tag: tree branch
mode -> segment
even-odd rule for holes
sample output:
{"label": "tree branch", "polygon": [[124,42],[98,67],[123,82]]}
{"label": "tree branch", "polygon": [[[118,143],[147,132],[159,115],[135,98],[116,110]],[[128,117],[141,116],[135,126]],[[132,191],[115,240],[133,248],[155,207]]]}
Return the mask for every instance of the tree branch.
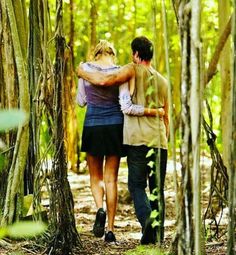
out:
{"label": "tree branch", "polygon": [[220,37],[217,45],[215,51],[211,60],[205,76],[205,86],[207,85],[216,73],[217,64],[219,60],[220,56],[221,53],[229,36],[231,32],[231,30],[232,14],[223,32]]}

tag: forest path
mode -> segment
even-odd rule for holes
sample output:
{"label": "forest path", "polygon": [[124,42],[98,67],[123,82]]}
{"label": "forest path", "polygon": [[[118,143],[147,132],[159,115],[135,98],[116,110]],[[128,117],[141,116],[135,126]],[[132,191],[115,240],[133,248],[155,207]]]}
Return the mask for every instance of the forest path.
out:
{"label": "forest path", "polygon": [[[75,204],[75,214],[78,231],[79,231],[83,245],[88,250],[87,254],[100,255],[105,255],[109,254],[122,255],[128,250],[133,249],[139,245],[141,236],[141,228],[134,212],[134,208],[127,189],[127,167],[125,161],[123,161],[120,166],[118,180],[118,206],[115,221],[115,233],[117,241],[117,244],[108,244],[104,241],[104,237],[100,238],[93,237],[92,228],[96,212],[95,204],[91,193],[89,176],[88,172],[78,175],[72,172],[69,172],[68,177],[73,195]],[[173,175],[172,171],[167,171],[165,192],[167,208],[166,207],[165,237],[165,241],[163,248],[167,248],[169,245],[172,238],[174,225],[175,221],[174,208],[175,195],[173,181]]]}
{"label": "forest path", "polygon": [[[139,223],[134,212],[134,208],[127,189],[127,176],[128,172],[125,160],[123,160],[119,169],[118,184],[118,206],[115,221],[115,233],[117,241],[117,244],[108,244],[104,241],[104,237],[98,238],[94,237],[92,232],[96,211],[95,204],[91,193],[89,175],[87,171],[84,173],[79,175],[69,171],[68,177],[73,195],[75,204],[75,215],[77,227],[84,247],[87,251],[87,255],[106,255],[110,254],[119,255],[124,255],[128,250],[132,250],[139,246],[140,246],[141,230]],[[175,232],[175,223],[176,219],[175,212],[175,206],[176,194],[174,190],[174,184],[173,165],[171,160],[168,161],[165,188],[166,210],[165,229],[165,241],[161,248],[164,252],[168,251]],[[206,254],[222,255],[226,255],[226,240],[220,242],[206,243]],[[158,254],[157,250],[148,254],[147,249],[142,253],[134,253],[137,254],[146,254],[144,255]],[[205,173],[204,178],[205,187],[210,186]],[[177,163],[177,171],[180,171],[180,165]],[[209,169],[208,161],[205,170]],[[206,205],[207,200],[201,202]],[[149,245],[150,249],[155,247]]]}

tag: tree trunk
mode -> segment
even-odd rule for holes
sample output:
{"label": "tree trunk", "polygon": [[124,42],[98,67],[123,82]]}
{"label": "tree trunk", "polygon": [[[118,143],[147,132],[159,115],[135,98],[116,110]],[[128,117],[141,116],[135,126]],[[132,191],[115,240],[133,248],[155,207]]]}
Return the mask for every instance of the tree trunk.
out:
{"label": "tree trunk", "polygon": [[71,50],[66,50],[65,55],[65,65],[64,82],[63,101],[63,120],[65,131],[65,145],[67,157],[68,164],[68,168],[74,172],[79,173],[79,148],[78,144],[79,138],[79,133],[76,127],[78,122],[76,112],[76,104],[75,100],[76,96],[76,91],[77,89],[74,76],[74,69],[72,63],[72,54]]}
{"label": "tree trunk", "polygon": [[[1,95],[0,102],[0,108],[8,109],[9,108],[17,108],[18,88],[15,81],[15,64],[13,54],[13,50],[12,39],[10,33],[10,27],[9,20],[7,16],[5,0],[0,1],[0,9],[1,21],[0,25],[1,35],[0,35],[3,42],[0,47],[1,54],[0,59],[1,57],[1,62],[0,95]],[[15,132],[10,131],[6,134],[1,134],[0,137],[4,142],[7,148],[11,148],[4,153],[5,161],[4,169],[0,173],[0,208],[4,207],[7,186],[7,182],[6,182],[11,164],[13,156],[13,150],[16,138]]]}
{"label": "tree trunk", "polygon": [[229,175],[229,195],[228,199],[229,205],[229,215],[228,234],[227,251],[227,255],[235,255],[236,253],[236,242],[235,238],[236,224],[236,214],[235,210],[236,206],[236,188],[235,190],[236,184],[236,95],[236,40],[236,29],[235,25],[236,17],[236,0],[233,1],[234,5],[234,13],[233,22],[234,20],[232,32],[233,38],[233,68],[232,85],[232,89],[231,93],[232,97],[232,132],[231,139],[230,168],[228,169]]}
{"label": "tree trunk", "polygon": [[[22,206],[22,196],[23,178],[26,162],[28,150],[29,139],[28,122],[19,127],[17,134],[17,138],[14,150],[14,155],[11,167],[9,174],[7,191],[5,203],[3,216],[1,224],[3,225],[10,224],[13,222],[14,217],[19,218],[21,214]],[[27,113],[30,111],[29,96],[28,80],[26,64],[27,63],[26,59],[27,53],[26,55],[27,44],[23,44],[27,42],[27,30],[25,26],[24,19],[27,13],[23,13],[23,1],[15,0],[13,6],[13,1],[7,0],[6,3],[7,9],[7,13],[9,18],[14,51],[15,60],[17,69],[17,74],[19,86],[19,100],[20,108]],[[19,210],[16,209],[18,205]],[[18,11],[21,10],[22,12]]]}
{"label": "tree trunk", "polygon": [[29,15],[29,52],[28,56],[29,78],[30,98],[31,106],[30,117],[29,130],[30,138],[29,143],[29,147],[27,165],[25,173],[25,180],[24,184],[25,190],[25,194],[33,194],[34,176],[36,169],[36,165],[39,160],[39,135],[40,117],[42,115],[38,113],[39,107],[39,102],[38,98],[39,88],[39,79],[41,71],[40,65],[42,61],[41,38],[40,34],[39,19],[39,7],[41,1],[37,0],[30,0]]}
{"label": "tree trunk", "polygon": [[74,206],[73,199],[69,184],[67,177],[67,165],[65,152],[64,137],[62,106],[62,98],[64,87],[63,81],[65,64],[64,60],[65,40],[62,35],[62,0],[57,0],[56,10],[57,8],[56,19],[56,33],[55,37],[56,43],[56,57],[54,69],[55,86],[53,114],[54,124],[54,135],[53,140],[55,147],[55,151],[53,161],[50,184],[51,187],[50,198],[51,203],[50,208],[50,220],[51,240],[48,247],[48,253],[50,250],[50,254],[67,255],[71,254],[74,249],[82,249],[81,241],[78,233],[76,227],[74,215]]}
{"label": "tree trunk", "polygon": [[180,10],[183,16],[181,18],[180,26],[182,41],[182,69],[181,96],[181,117],[182,115],[181,125],[182,141],[181,145],[182,183],[182,192],[181,205],[181,228],[180,237],[178,244],[178,254],[191,254],[193,250],[193,234],[192,211],[192,191],[191,168],[191,158],[190,160],[191,146],[190,141],[191,137],[190,122],[190,117],[189,100],[188,95],[190,92],[190,8],[188,0],[187,3],[180,6]]}
{"label": "tree trunk", "polygon": [[97,17],[98,17],[96,1],[94,0],[90,0],[90,37],[89,35],[90,41],[90,46],[88,50],[88,59],[93,59],[92,54],[94,50],[97,43],[97,28],[96,30],[97,22]]}
{"label": "tree trunk", "polygon": [[74,42],[75,30],[74,13],[74,0],[70,0],[70,31],[69,42],[68,44],[70,48],[72,61],[72,67],[74,67]]}
{"label": "tree trunk", "polygon": [[178,201],[177,232],[171,248],[173,254],[187,255],[192,254],[193,250],[193,224],[192,220],[193,216],[192,207],[193,193],[192,189],[191,166],[191,140],[190,117],[189,100],[190,88],[190,84],[191,80],[190,73],[190,26],[191,6],[189,1],[181,1],[178,11],[179,26],[181,39],[182,64],[181,83],[181,141],[181,146],[180,150],[181,164],[182,165],[181,172],[181,183],[179,192],[178,197],[179,197]]}
{"label": "tree trunk", "polygon": [[156,0],[154,1],[152,1],[152,17],[153,23],[152,21],[153,33],[154,48],[153,65],[155,69],[157,69],[158,53],[159,51],[158,50],[160,46],[157,39],[157,34],[159,34],[157,30],[157,23],[156,19],[157,11],[157,5]]}
{"label": "tree trunk", "polygon": [[201,180],[200,157],[200,145],[201,123],[202,96],[201,94],[202,86],[201,81],[203,81],[201,74],[200,47],[201,47],[200,30],[200,24],[201,7],[200,0],[192,0],[191,3],[191,54],[191,79],[190,102],[191,131],[192,145],[192,151],[193,165],[192,169],[193,191],[193,212],[194,234],[194,249],[196,254],[200,255],[206,253],[203,251],[202,240],[203,240],[202,233],[201,206]]}
{"label": "tree trunk", "polygon": [[74,56],[73,52],[74,44],[74,27],[73,8],[74,10],[73,0],[70,0],[70,25],[69,48],[65,52],[65,62],[64,85],[65,83],[63,94],[63,119],[65,134],[65,140],[66,152],[67,156],[68,168],[74,172],[79,172],[79,148],[78,144],[79,138],[79,133],[77,128],[74,128],[78,122],[76,114],[76,100],[75,102],[77,86],[76,88],[74,73]]}
{"label": "tree trunk", "polygon": [[[230,165],[229,163],[230,161],[231,130],[231,123],[232,119],[230,114],[227,113],[231,112],[231,69],[230,71],[231,63],[231,43],[229,39],[228,39],[221,54],[220,61],[221,88],[221,109],[228,109],[221,111],[221,117],[222,139],[222,144],[223,150],[222,155],[225,166],[229,169]],[[219,16],[219,32],[221,35],[225,27],[230,16],[230,1],[220,0],[218,5],[219,11],[218,10]]]}
{"label": "tree trunk", "polygon": [[[169,41],[167,23],[168,25],[167,19],[165,2],[162,0],[162,12],[164,27],[164,31],[165,51],[166,71],[167,73],[168,87],[169,108],[170,124],[170,141],[171,153],[173,161],[174,173],[173,178],[175,194],[176,194],[176,202],[178,198],[178,196],[177,198],[178,190],[177,170],[176,165],[176,142],[174,128],[174,121],[173,100],[173,87],[171,81],[171,76],[169,60]],[[177,202],[176,205],[176,216],[178,211],[177,208]]]}

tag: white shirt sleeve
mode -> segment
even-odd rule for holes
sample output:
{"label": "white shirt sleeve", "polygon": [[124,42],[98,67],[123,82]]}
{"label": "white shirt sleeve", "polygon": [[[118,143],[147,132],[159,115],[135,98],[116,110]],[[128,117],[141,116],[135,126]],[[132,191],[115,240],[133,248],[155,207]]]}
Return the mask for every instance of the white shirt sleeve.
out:
{"label": "white shirt sleeve", "polygon": [[78,82],[78,91],[76,99],[76,102],[82,107],[84,107],[87,103],[85,90],[84,85],[84,80],[80,78]]}
{"label": "white shirt sleeve", "polygon": [[128,83],[125,83],[119,86],[119,102],[121,107],[121,111],[125,114],[130,115],[143,116],[144,114],[144,106],[135,104],[132,103],[131,97],[129,89],[129,87]]}

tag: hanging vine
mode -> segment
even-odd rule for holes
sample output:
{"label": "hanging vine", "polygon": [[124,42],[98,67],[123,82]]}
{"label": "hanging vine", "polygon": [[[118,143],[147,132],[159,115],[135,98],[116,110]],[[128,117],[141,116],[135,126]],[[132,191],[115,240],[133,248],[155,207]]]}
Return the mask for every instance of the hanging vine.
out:
{"label": "hanging vine", "polygon": [[[207,143],[210,149],[211,157],[212,161],[211,170],[211,182],[210,187],[209,198],[207,208],[204,214],[204,226],[206,232],[210,228],[212,237],[219,237],[219,227],[223,213],[223,209],[228,205],[227,199],[228,193],[228,176],[226,167],[225,167],[220,153],[215,143],[216,139],[216,135],[213,131],[213,119],[209,104],[206,99],[206,104],[208,112],[209,120],[209,125],[203,117],[203,125],[206,135],[207,139]],[[209,219],[212,221],[206,226],[206,220]],[[217,216],[220,215],[220,217]]]}

